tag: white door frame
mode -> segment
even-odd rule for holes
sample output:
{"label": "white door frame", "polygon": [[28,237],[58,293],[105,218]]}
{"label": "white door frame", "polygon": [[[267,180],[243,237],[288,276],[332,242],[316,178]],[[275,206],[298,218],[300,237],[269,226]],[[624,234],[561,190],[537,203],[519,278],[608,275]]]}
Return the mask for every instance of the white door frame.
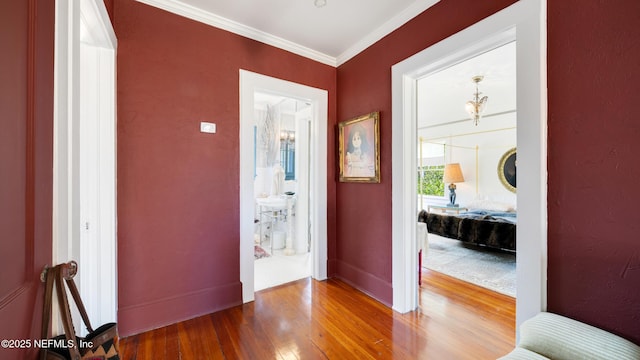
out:
{"label": "white door frame", "polygon": [[516,37],[517,81],[517,110],[518,178],[517,277],[516,326],[546,308],[547,230],[547,168],[546,164],[547,144],[546,61],[546,0],[521,0],[513,5],[397,64],[392,67],[392,155],[392,253],[393,309],[402,313],[414,310],[418,305],[417,256],[416,230],[417,204],[415,170],[417,166],[416,145],[416,83],[417,79],[475,55],[482,50],[508,40],[509,36]]}
{"label": "white door frame", "polygon": [[297,193],[295,203],[295,233],[293,236],[293,246],[298,254],[309,251],[310,229],[310,217],[311,195],[309,191],[311,178],[310,175],[310,149],[309,144],[311,140],[311,127],[313,115],[311,107],[306,107],[301,111],[296,112],[295,117],[295,132],[296,136],[295,159],[295,165],[297,188]]}
{"label": "white door frame", "polygon": [[[97,323],[116,321],[117,305],[116,218],[116,99],[116,36],[102,0],[82,0],[78,1],[56,1],[56,17],[54,91],[53,248],[52,264],[76,260],[81,268],[78,276],[79,288],[91,319]],[[82,334],[86,331],[78,316],[73,316]]]}
{"label": "white door frame", "polygon": [[255,211],[254,186],[253,130],[254,120],[254,92],[265,92],[310,102],[313,110],[311,129],[312,134],[310,148],[311,153],[310,162],[311,175],[310,189],[312,205],[310,209],[313,265],[312,278],[319,280],[327,279],[327,146],[328,112],[328,92],[323,90],[255,73],[240,69],[240,171],[240,212],[239,216],[240,232],[240,279],[242,283],[244,303],[254,301],[254,217]]}

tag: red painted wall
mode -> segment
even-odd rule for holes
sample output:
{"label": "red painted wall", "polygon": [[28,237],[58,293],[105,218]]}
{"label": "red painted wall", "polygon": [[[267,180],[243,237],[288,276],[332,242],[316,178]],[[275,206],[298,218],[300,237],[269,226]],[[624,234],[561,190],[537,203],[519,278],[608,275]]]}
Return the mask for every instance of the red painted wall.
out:
{"label": "red painted wall", "polygon": [[[118,169],[118,243],[119,323],[121,335],[125,336],[158,327],[241,303],[241,288],[239,268],[239,68],[327,90],[329,94],[329,133],[334,134],[336,69],[302,57],[130,0],[115,0],[112,5],[118,42]],[[217,133],[213,135],[198,132],[200,120],[217,123]],[[335,177],[333,144],[335,140],[330,136],[329,180]],[[329,201],[329,229],[335,228],[334,203]],[[331,180],[328,191],[329,199],[335,198],[335,188]],[[330,229],[329,238],[335,239]]]}
{"label": "red painted wall", "polygon": [[638,183],[640,176],[640,122],[637,117],[640,100],[640,26],[640,2],[632,0],[614,1],[594,1],[567,0],[548,2],[548,60],[549,132],[548,161],[549,179],[548,208],[548,308],[606,329],[640,343],[640,224],[637,206],[640,202]]}
{"label": "red painted wall", "polygon": [[[0,4],[0,43],[2,47],[0,54],[0,251],[0,335],[3,345],[0,349],[0,360],[37,359],[38,349],[34,346],[24,347],[25,342],[40,338],[41,334],[44,284],[39,279],[45,265],[51,265],[52,253],[53,152],[54,70],[54,31],[55,9],[54,2],[46,0],[2,0]],[[6,346],[4,340],[18,339],[23,346]]]}
{"label": "red painted wall", "polygon": [[[511,4],[513,0],[482,2],[467,0],[443,0],[336,70],[283,51],[128,0],[113,0],[118,42],[118,182],[120,323],[123,336],[218,309],[240,302],[238,247],[238,68],[243,68],[329,90],[329,274],[344,279],[386,303],[391,304],[391,66]],[[636,139],[640,132],[635,106],[640,88],[640,77],[637,65],[640,53],[639,3],[629,0],[585,4],[579,0],[548,1],[549,173],[549,242],[548,309],[599,326],[640,343],[640,245],[637,240],[638,224],[634,211],[640,195],[634,183],[640,171],[635,153],[640,153]],[[376,110],[381,112],[381,146],[382,180],[380,184],[337,184],[335,166],[335,123]],[[218,123],[219,133],[212,137],[197,133],[197,122],[207,119]]]}
{"label": "red painted wall", "polygon": [[453,1],[443,0],[338,68],[338,122],[374,111],[380,111],[381,163],[381,183],[375,184],[337,183],[337,247],[336,256],[331,262],[336,271],[336,275],[387,304],[392,305],[392,287],[391,198],[392,194],[391,133],[392,124],[391,113],[391,66],[498,11],[514,2],[510,0],[485,2],[469,0]]}
{"label": "red painted wall", "polygon": [[110,19],[113,24],[114,16],[114,9],[113,11],[114,0],[103,0],[104,4]]}
{"label": "red painted wall", "polygon": [[[640,259],[639,224],[636,206],[640,201],[640,192],[635,182],[640,178],[640,141],[640,122],[636,120],[640,78],[638,64],[640,57],[640,3],[636,1],[590,2],[588,7],[580,0],[562,1],[550,0],[548,6],[548,119],[549,226],[548,309],[603,328],[640,343]],[[337,227],[336,258],[332,259],[338,275],[389,305],[392,301],[391,274],[391,110],[391,66],[512,3],[508,0],[489,2],[443,0],[430,9],[338,68],[338,122],[375,110],[381,111],[381,145],[382,183],[373,185],[337,184]]]}

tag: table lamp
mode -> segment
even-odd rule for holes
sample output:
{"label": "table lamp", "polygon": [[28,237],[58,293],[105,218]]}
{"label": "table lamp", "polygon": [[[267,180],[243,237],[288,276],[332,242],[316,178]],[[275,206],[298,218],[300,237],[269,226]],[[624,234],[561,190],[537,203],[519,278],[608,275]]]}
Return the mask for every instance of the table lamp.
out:
{"label": "table lamp", "polygon": [[449,187],[448,187],[450,191],[449,196],[449,203],[446,205],[449,207],[458,207],[458,204],[455,203],[456,199],[456,192],[455,194],[456,187],[455,183],[464,182],[464,178],[462,173],[461,168],[459,163],[451,163],[445,165],[443,180],[444,183],[450,183]]}

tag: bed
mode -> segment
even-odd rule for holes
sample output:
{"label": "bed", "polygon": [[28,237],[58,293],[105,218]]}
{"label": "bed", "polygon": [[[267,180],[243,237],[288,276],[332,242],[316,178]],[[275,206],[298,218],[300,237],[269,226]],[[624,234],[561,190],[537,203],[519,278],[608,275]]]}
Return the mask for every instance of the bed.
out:
{"label": "bed", "polygon": [[516,232],[517,216],[515,211],[504,211],[482,210],[477,209],[455,214],[435,213],[422,210],[418,216],[418,221],[427,223],[427,227],[428,233],[459,240],[468,243],[498,249],[512,251],[516,251]]}

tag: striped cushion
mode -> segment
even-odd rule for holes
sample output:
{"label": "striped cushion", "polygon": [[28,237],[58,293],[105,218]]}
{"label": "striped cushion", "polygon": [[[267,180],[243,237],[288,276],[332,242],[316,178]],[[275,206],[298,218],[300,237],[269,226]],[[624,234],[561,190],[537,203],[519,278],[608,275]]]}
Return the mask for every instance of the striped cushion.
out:
{"label": "striped cushion", "polygon": [[577,359],[590,360],[609,360],[613,359],[620,360],[640,360],[640,347],[620,337],[598,328],[555,314],[543,312],[526,321],[521,326],[520,331],[521,338],[518,346],[555,360],[573,360]]}

